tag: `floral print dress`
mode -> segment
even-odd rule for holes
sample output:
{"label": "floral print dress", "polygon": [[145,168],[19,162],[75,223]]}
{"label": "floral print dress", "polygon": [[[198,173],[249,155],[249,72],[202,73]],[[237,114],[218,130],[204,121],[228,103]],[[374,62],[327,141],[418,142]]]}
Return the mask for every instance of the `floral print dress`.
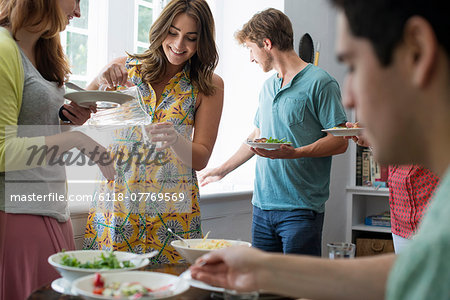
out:
{"label": "floral print dress", "polygon": [[[160,253],[152,259],[152,263],[174,263],[181,262],[182,258],[170,244],[175,238],[166,228],[171,228],[175,233],[187,238],[202,238],[199,203],[199,191],[195,172],[191,167],[184,165],[170,149],[163,150],[163,154],[156,152],[145,140],[141,126],[133,126],[115,131],[115,141],[108,147],[114,158],[117,175],[113,182],[104,181],[95,191],[94,200],[89,212],[83,248],[146,253],[157,249]],[[194,123],[195,106],[198,92],[191,83],[189,75],[189,64],[171,79],[165,88],[158,103],[155,92],[149,84],[144,83],[141,74],[141,64],[138,59],[128,58],[126,65],[130,79],[137,87],[140,95],[137,100],[142,109],[148,114],[151,123],[172,122],[180,135],[192,140],[192,130]],[[123,164],[123,157],[132,157],[132,161]]]}

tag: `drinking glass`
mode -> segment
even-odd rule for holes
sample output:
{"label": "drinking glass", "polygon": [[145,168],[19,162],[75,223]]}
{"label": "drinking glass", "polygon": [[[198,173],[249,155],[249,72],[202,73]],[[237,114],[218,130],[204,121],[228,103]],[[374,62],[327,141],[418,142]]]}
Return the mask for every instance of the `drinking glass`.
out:
{"label": "drinking glass", "polygon": [[329,258],[332,259],[353,258],[354,258],[355,254],[355,248],[356,250],[355,244],[351,243],[338,242],[336,243],[327,243]]}

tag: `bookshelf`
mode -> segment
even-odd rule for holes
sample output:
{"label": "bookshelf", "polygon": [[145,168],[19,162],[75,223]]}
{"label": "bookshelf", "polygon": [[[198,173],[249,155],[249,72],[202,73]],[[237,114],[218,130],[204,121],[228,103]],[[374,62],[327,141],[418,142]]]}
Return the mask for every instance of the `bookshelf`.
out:
{"label": "bookshelf", "polygon": [[389,204],[389,192],[388,188],[382,187],[381,188],[365,186],[356,186],[356,160],[357,146],[353,143],[349,143],[350,157],[350,181],[346,189],[346,193],[347,197],[346,202],[347,211],[346,232],[346,241],[354,243],[358,237],[391,239],[391,232],[390,227],[370,226],[364,224],[365,217],[379,214],[390,209]]}

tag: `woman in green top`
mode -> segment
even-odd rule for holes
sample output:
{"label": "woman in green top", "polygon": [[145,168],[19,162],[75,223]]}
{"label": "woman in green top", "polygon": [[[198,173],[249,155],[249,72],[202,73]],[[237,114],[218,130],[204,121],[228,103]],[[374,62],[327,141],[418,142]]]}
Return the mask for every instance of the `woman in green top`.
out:
{"label": "woman in green top", "polygon": [[[64,249],[69,250],[74,249],[73,233],[66,200],[65,168],[60,165],[52,165],[52,160],[30,160],[33,156],[28,150],[34,148],[55,147],[58,157],[64,152],[76,147],[91,151],[96,147],[100,147],[100,152],[105,151],[98,144],[79,132],[69,132],[61,133],[58,111],[64,102],[64,92],[63,85],[70,71],[60,42],[59,35],[73,17],[80,17],[79,0],[0,0],[0,133],[0,233],[0,300],[24,300],[35,289],[59,277],[55,270],[47,263],[48,256]],[[73,103],[65,106],[70,113],[64,113],[72,124],[81,125],[89,118],[91,109],[82,108]],[[104,165],[103,170],[109,179],[113,177],[113,169]],[[30,135],[24,132],[30,129],[34,132]]]}

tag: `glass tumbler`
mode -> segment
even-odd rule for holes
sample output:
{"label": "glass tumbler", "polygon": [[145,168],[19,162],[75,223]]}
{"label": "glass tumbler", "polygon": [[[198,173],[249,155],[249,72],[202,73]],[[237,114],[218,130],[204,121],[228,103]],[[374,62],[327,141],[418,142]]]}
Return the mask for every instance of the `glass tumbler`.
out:
{"label": "glass tumbler", "polygon": [[354,258],[355,254],[355,248],[356,250],[355,244],[351,243],[338,242],[336,243],[327,243],[329,258],[332,259],[353,258]]}

